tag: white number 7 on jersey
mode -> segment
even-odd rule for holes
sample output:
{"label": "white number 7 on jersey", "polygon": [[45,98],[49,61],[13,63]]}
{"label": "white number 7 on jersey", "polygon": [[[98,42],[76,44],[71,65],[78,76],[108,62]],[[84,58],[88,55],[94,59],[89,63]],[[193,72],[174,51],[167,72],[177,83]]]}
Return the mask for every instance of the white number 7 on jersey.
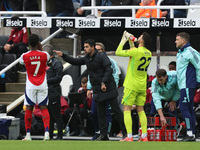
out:
{"label": "white number 7 on jersey", "polygon": [[37,65],[33,76],[37,76],[37,72],[38,73],[41,62],[39,61],[38,61],[31,62],[31,65]]}

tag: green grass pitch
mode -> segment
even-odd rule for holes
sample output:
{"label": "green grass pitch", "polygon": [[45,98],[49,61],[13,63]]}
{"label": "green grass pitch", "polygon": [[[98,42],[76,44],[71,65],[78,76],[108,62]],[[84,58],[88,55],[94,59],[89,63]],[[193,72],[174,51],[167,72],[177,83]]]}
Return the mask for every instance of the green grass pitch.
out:
{"label": "green grass pitch", "polygon": [[50,141],[34,140],[30,141],[10,140],[4,140],[0,141],[0,150],[194,150],[199,149],[200,145],[200,142],[137,142],[139,141],[129,142],[109,141],[76,141],[72,140],[54,141]]}

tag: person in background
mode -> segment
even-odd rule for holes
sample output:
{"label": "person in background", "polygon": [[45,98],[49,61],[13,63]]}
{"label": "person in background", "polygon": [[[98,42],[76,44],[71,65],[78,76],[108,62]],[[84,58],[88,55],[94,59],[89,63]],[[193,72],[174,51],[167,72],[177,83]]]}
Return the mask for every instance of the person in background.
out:
{"label": "person in background", "polygon": [[[140,9],[136,12],[135,17],[138,18],[158,18],[157,15],[157,9]],[[140,6],[156,6],[155,1],[156,0],[142,0],[140,4]],[[163,17],[165,17],[167,15],[167,11],[160,11],[160,18]]]}
{"label": "person in background", "polygon": [[167,105],[169,109],[168,109],[170,113],[174,114],[176,117],[177,119],[177,113],[178,101],[180,97],[180,92],[178,88],[177,82],[177,78],[176,71],[170,71],[166,72],[166,70],[162,69],[158,69],[156,72],[156,77],[152,82],[152,92],[153,102],[151,108],[151,115],[152,113],[153,117],[156,112],[156,109],[160,117],[160,121],[162,126],[166,126],[167,124],[166,120],[163,114],[163,111],[162,102],[168,101],[168,105]]}
{"label": "person in background", "polygon": [[[163,0],[161,3],[161,5],[165,5],[165,6],[167,5],[170,6],[168,5],[173,6],[185,6],[186,5],[186,1],[184,0]],[[187,9],[176,9],[172,10],[174,11],[174,16],[171,17],[173,18],[186,18],[186,13],[187,15],[186,10]],[[170,18],[170,10],[167,10],[168,13],[166,17],[169,18]]]}
{"label": "person in background", "polygon": [[175,61],[171,61],[168,66],[170,72],[171,71],[176,71],[176,62]]}
{"label": "person in background", "polygon": [[[7,53],[9,53],[16,54],[17,58],[21,56],[21,54],[25,53],[26,51],[27,53],[28,40],[28,36],[30,33],[28,29],[26,28],[28,27],[10,27],[12,28],[10,36],[7,43],[4,46],[2,50],[1,48],[1,51],[2,55],[3,55]],[[10,19],[15,21],[19,19],[19,17],[18,16],[14,16]]]}
{"label": "person in background", "polygon": [[195,92],[200,86],[200,53],[190,46],[190,37],[188,33],[184,32],[181,32],[176,35],[176,39],[175,43],[178,50],[177,59],[177,68],[176,66],[177,72],[177,79],[178,85],[180,92],[180,96],[179,109],[183,117],[186,124],[187,132],[187,136],[183,138],[183,141],[196,141],[195,136],[195,117],[193,108],[194,102],[194,96]]}
{"label": "person in background", "polygon": [[[84,100],[81,105],[80,103],[79,106],[75,106],[77,107],[77,110],[73,117],[71,118],[70,123],[70,130],[73,132],[69,135],[71,136],[75,136],[77,135],[82,136],[86,136],[87,134],[86,130],[87,124],[88,111],[92,110],[91,109],[92,101],[92,91],[90,97],[87,96],[87,85],[88,79],[87,77],[83,77],[81,80],[81,86],[78,90],[78,93],[83,93],[84,95]],[[70,108],[65,110],[65,115],[67,119],[65,120],[69,120],[71,114],[75,108]]]}
{"label": "person in background", "polygon": [[89,97],[87,95],[87,89],[88,79],[87,77],[83,77],[81,81],[81,86],[78,90],[79,93],[82,92],[84,93],[86,100],[83,105],[82,103],[79,107],[80,107],[80,111],[81,119],[83,124],[80,126],[82,126],[81,129],[81,134],[80,132],[79,136],[86,136],[86,131],[85,131],[87,124],[88,111],[91,110],[92,104],[92,91]]}
{"label": "person in background", "polygon": [[54,57],[53,52],[53,47],[49,44],[47,44],[43,46],[43,50],[47,52],[50,56],[51,62],[52,60],[52,65],[46,68],[47,77],[48,91],[48,95],[49,99],[48,108],[50,116],[50,129],[49,131],[50,135],[50,139],[53,139],[54,121],[56,123],[58,132],[57,136],[55,140],[62,140],[63,134],[63,121],[61,113],[61,105],[60,101],[61,91],[60,83],[62,79],[63,71],[63,66],[61,62],[56,58]]}

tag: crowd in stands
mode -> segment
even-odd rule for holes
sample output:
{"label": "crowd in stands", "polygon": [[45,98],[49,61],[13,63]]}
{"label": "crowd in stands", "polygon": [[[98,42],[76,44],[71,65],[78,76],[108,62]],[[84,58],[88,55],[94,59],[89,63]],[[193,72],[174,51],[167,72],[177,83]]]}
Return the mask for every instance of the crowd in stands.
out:
{"label": "crowd in stands", "polygon": [[[76,16],[83,17],[87,16],[91,14],[91,10],[82,10],[81,7],[87,6],[91,6],[91,0],[54,0],[52,1],[46,1],[47,5],[51,5],[50,10],[47,11],[48,15],[48,16],[67,17]],[[19,0],[12,2],[14,1],[9,0],[5,0],[0,2],[0,7],[2,11],[38,11],[39,9],[39,5],[37,0],[35,0],[31,1],[31,3],[27,0]],[[113,0],[96,0],[96,6],[119,6],[123,5],[130,6],[128,5],[135,6],[139,5],[144,6],[156,6],[157,2],[156,0],[142,0],[144,1],[136,0],[119,0],[121,1]],[[98,12],[98,16],[107,17],[121,17],[119,16],[127,17],[131,17],[132,15],[132,10],[127,10],[129,9],[123,10],[124,9],[114,10],[109,10],[105,9],[107,10],[99,10]],[[136,14],[136,18],[157,18],[157,14],[156,9],[139,9]],[[176,6],[182,5],[182,6],[190,4],[190,0],[163,0],[161,4],[162,5],[178,5]],[[186,18],[187,14],[187,10],[183,9],[175,9],[174,12],[174,18]],[[170,18],[170,10],[161,10],[160,13],[160,17]]]}

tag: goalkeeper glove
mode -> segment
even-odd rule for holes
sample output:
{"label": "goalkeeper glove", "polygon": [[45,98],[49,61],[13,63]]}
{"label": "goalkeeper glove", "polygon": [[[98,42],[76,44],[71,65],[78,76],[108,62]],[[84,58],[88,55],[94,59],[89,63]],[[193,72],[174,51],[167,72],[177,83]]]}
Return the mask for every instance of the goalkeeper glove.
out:
{"label": "goalkeeper glove", "polygon": [[122,38],[120,42],[121,45],[124,45],[127,41],[129,38],[126,34],[128,32],[124,31]]}

